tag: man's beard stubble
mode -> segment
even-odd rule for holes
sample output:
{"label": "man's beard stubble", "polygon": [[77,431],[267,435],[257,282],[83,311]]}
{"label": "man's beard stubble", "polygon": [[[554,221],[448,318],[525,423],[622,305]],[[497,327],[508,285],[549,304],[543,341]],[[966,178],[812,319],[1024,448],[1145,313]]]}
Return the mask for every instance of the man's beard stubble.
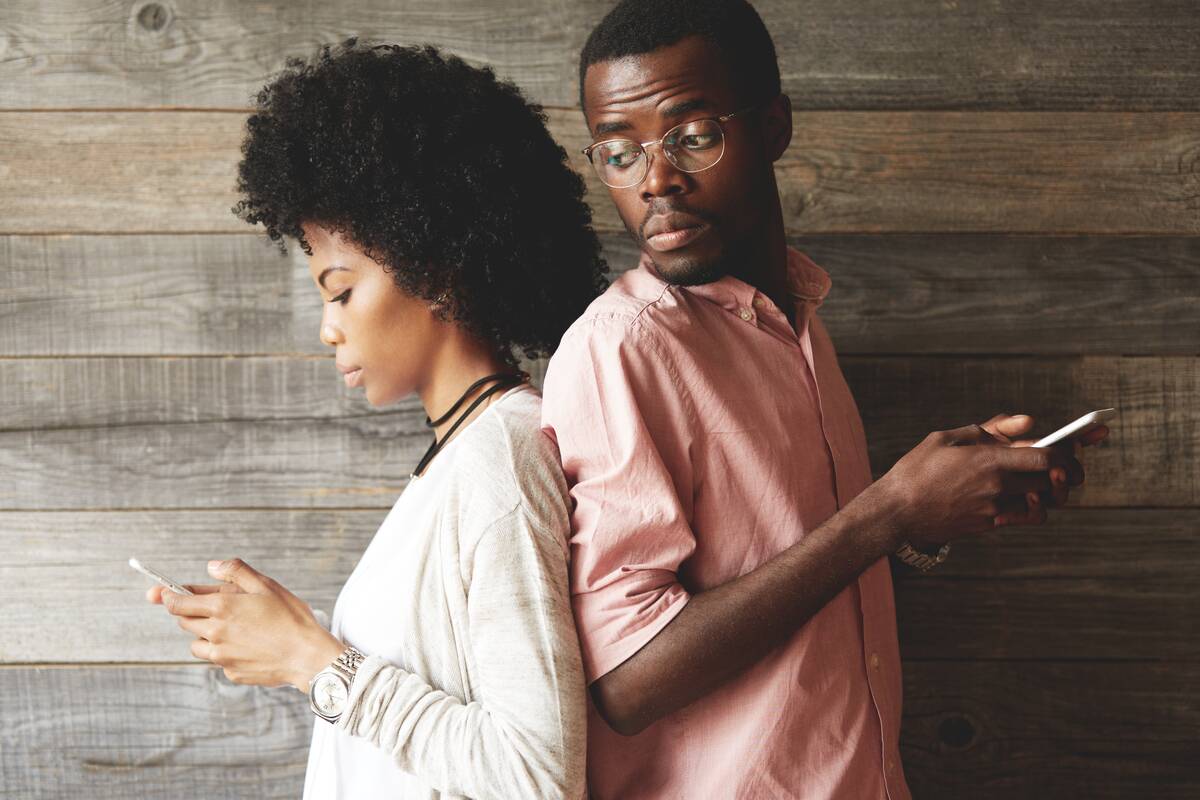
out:
{"label": "man's beard stubble", "polygon": [[656,258],[653,249],[648,247],[643,232],[647,223],[652,216],[676,211],[689,214],[702,220],[715,232],[715,221],[712,216],[695,210],[678,203],[652,202],[636,231],[622,218],[622,223],[641,251],[647,255],[660,277],[669,284],[684,286],[700,285],[715,282],[731,272],[725,248],[715,257],[706,260],[684,257],[677,257],[673,265],[665,265]]}

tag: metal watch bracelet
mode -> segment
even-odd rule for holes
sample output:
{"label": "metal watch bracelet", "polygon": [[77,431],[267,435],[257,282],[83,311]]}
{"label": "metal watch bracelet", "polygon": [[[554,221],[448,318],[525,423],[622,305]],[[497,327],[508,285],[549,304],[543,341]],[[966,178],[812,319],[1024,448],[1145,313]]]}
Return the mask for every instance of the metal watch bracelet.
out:
{"label": "metal watch bracelet", "polygon": [[904,563],[926,572],[935,566],[945,561],[950,550],[950,543],[943,544],[936,554],[929,554],[916,550],[909,542],[905,542],[895,552],[896,557]]}

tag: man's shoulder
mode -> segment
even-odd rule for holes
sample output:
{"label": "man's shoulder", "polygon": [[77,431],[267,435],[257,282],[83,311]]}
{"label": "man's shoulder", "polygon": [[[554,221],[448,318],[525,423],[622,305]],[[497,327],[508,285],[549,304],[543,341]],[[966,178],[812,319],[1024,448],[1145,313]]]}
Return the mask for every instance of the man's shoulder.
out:
{"label": "man's shoulder", "polygon": [[618,276],[602,294],[591,302],[585,311],[566,331],[555,356],[566,351],[585,349],[596,344],[617,347],[630,338],[638,339],[645,336],[656,311],[668,302],[670,285],[640,267],[636,267]]}

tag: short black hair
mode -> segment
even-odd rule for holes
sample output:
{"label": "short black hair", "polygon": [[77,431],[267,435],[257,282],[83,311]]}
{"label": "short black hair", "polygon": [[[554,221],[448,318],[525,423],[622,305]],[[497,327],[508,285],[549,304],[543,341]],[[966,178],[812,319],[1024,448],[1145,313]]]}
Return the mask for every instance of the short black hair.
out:
{"label": "short black hair", "polygon": [[606,286],[604,265],[581,178],[570,168],[566,153],[550,136],[541,106],[527,102],[513,84],[497,80],[491,69],[473,67],[430,46],[366,45],[351,37],[335,47],[325,45],[311,61],[289,58],[283,71],[255,95],[257,110],[248,118],[236,186],[242,197],[232,211],[247,223],[265,225],[267,235],[285,252],[284,236],[296,239],[306,254],[313,254],[301,224],[317,224],[341,233],[392,274],[397,287],[416,297],[443,301],[441,314],[512,357],[516,349],[531,357],[550,354],[569,325]]}
{"label": "short black hair", "polygon": [[584,81],[588,67],[596,63],[647,53],[676,43],[689,36],[700,36],[712,42],[720,52],[730,73],[736,90],[750,103],[767,102],[781,92],[780,76],[774,44],[760,16],[746,0],[622,0],[594,27],[581,52],[579,70],[579,100],[582,108],[584,100]]}

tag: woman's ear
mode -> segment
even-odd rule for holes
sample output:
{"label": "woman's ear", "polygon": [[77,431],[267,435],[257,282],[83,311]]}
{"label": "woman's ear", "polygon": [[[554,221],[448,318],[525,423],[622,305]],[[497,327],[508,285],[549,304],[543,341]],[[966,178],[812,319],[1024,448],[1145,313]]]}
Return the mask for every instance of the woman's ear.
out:
{"label": "woman's ear", "polygon": [[778,161],[790,145],[793,130],[791,101],[788,95],[781,93],[765,106],[763,119],[765,140],[769,157],[772,163]]}

